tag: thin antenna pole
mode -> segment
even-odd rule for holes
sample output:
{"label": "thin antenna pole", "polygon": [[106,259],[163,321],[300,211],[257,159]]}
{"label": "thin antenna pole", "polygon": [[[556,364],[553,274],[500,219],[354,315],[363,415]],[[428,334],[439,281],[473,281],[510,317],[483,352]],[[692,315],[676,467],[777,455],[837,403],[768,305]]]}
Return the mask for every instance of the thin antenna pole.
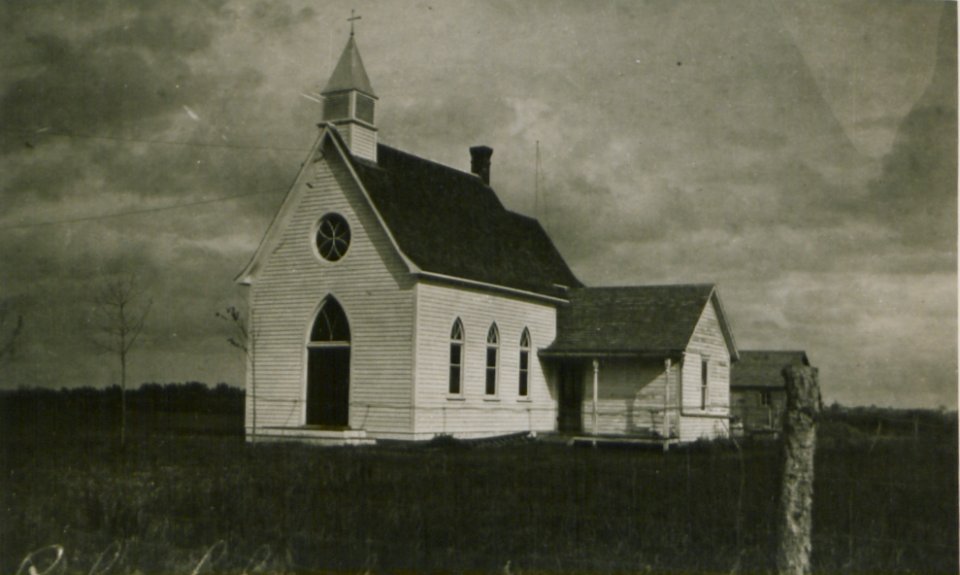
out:
{"label": "thin antenna pole", "polygon": [[[328,28],[327,33],[327,43],[326,66],[327,74],[332,74],[333,68],[333,64],[332,60],[333,56],[333,43],[332,45],[333,40],[332,33]],[[322,91],[322,85],[320,89]]]}
{"label": "thin antenna pole", "polygon": [[539,140],[536,140],[536,152],[535,175],[534,205],[534,218],[539,219],[540,175],[540,144]]}

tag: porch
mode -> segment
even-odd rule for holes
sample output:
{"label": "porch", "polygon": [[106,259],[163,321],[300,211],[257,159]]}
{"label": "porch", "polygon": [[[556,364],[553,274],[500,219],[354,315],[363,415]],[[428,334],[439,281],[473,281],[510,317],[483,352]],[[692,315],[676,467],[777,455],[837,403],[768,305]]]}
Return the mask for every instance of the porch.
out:
{"label": "porch", "polygon": [[662,438],[616,435],[617,436],[595,435],[577,435],[567,439],[567,445],[573,446],[582,445],[590,445],[594,447],[600,445],[621,446],[657,449],[667,452],[672,445],[677,445],[680,443],[679,438]]}
{"label": "porch", "polygon": [[573,443],[593,443],[629,442],[662,446],[679,437],[678,426],[680,415],[678,396],[679,371],[672,358],[654,357],[642,357],[637,354],[623,354],[588,357],[570,355],[541,354],[541,358],[548,362],[550,375],[555,385],[558,409],[557,416],[557,432]]}

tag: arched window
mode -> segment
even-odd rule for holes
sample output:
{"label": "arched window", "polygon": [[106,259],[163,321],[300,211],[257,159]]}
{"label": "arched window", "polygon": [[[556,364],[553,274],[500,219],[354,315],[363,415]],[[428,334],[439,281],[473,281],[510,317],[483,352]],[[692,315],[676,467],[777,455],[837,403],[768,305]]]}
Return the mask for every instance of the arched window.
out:
{"label": "arched window", "polygon": [[701,363],[701,410],[706,410],[708,402],[709,365],[708,360],[704,359]]}
{"label": "arched window", "polygon": [[310,341],[312,343],[349,343],[350,339],[349,325],[345,313],[335,298],[329,297],[324,303],[312,327]]}
{"label": "arched window", "polygon": [[487,338],[486,369],[485,394],[491,396],[496,395],[497,391],[498,366],[499,346],[499,332],[495,322],[488,330]]}
{"label": "arched window", "polygon": [[349,420],[350,354],[350,329],[346,314],[338,301],[331,296],[325,299],[313,323],[307,349],[306,424],[342,427],[347,427]]}
{"label": "arched window", "polygon": [[529,382],[529,360],[531,344],[529,331],[525,328],[522,333],[520,341],[519,383],[519,390],[518,392],[520,397],[528,397],[529,393],[528,380]]}
{"label": "arched window", "polygon": [[451,331],[450,340],[450,353],[448,393],[454,395],[458,395],[462,393],[464,332],[462,321],[458,318],[454,323]]}

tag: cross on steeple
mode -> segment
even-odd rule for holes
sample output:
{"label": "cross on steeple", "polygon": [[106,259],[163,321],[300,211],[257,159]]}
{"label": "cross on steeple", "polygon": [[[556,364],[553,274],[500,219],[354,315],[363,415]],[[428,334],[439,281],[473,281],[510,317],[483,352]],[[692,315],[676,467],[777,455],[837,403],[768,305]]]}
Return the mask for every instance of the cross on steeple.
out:
{"label": "cross on steeple", "polygon": [[362,19],[362,16],[355,16],[355,10],[351,8],[351,17],[346,20],[350,23],[350,37],[354,36],[354,21]]}

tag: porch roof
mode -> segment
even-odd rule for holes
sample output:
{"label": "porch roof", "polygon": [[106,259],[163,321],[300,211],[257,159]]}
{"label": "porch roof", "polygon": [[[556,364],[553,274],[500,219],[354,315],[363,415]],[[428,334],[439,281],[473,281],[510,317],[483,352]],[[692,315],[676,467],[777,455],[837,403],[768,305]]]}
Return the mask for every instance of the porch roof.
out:
{"label": "porch roof", "polygon": [[[678,355],[685,350],[705,308],[716,295],[715,286],[711,284],[672,285],[584,288],[569,290],[569,304],[560,306],[558,310],[557,337],[553,344],[540,352],[540,357],[670,357]],[[728,328],[718,306],[718,313],[726,335]]]}
{"label": "porch roof", "polygon": [[643,350],[630,351],[614,350],[573,350],[555,349],[551,346],[538,351],[538,356],[545,359],[579,359],[622,358],[641,358],[646,359],[671,358],[678,358],[682,355],[683,349]]}

